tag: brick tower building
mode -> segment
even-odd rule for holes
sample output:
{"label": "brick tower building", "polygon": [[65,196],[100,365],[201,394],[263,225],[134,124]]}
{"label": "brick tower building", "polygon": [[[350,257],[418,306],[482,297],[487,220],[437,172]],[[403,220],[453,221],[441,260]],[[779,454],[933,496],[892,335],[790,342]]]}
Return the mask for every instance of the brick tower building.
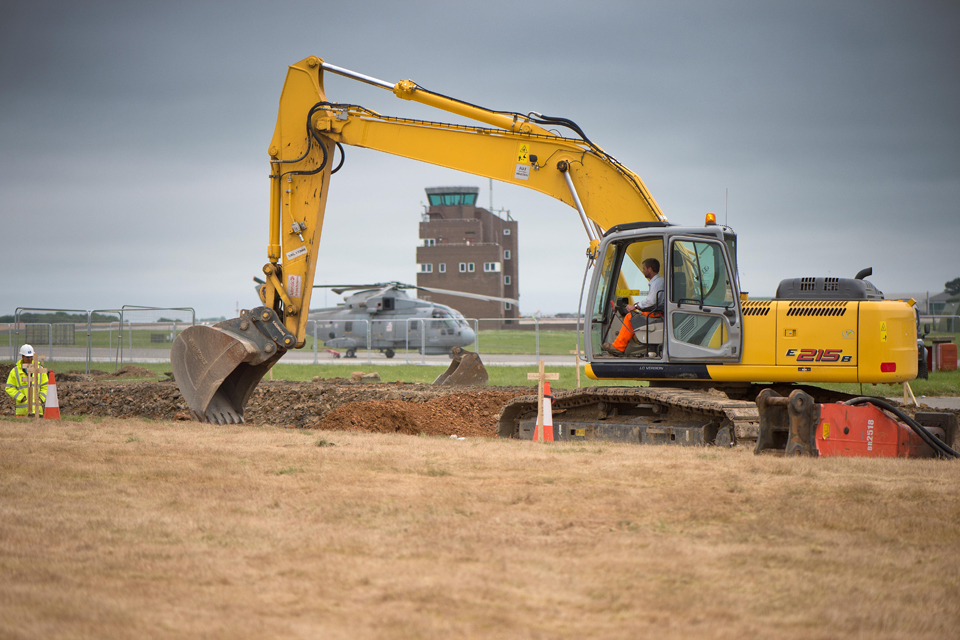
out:
{"label": "brick tower building", "polygon": [[[479,189],[475,187],[438,187],[426,189],[429,206],[419,225],[421,244],[417,249],[417,285],[506,298],[518,298],[517,224],[507,213],[506,219],[476,205]],[[455,308],[468,318],[499,318],[504,325],[519,317],[519,308],[513,304],[420,292],[420,296]]]}

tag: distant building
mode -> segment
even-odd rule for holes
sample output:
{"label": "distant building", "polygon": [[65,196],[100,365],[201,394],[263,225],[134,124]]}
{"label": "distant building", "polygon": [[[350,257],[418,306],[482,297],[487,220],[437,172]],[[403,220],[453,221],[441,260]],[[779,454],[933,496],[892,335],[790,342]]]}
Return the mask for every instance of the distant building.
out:
{"label": "distant building", "polygon": [[[421,245],[417,249],[417,285],[505,298],[518,298],[517,222],[507,214],[506,219],[476,205],[479,189],[475,187],[437,187],[426,189],[429,205],[418,226]],[[500,324],[512,324],[511,320],[519,317],[519,308],[514,304],[420,292],[420,296],[453,307],[469,318],[495,318],[503,320]]]}

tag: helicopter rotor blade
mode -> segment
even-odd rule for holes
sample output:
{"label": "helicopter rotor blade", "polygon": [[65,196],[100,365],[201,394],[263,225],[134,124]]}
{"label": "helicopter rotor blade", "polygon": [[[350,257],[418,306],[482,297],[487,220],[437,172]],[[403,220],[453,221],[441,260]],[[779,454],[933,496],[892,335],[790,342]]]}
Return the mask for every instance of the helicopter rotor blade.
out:
{"label": "helicopter rotor blade", "polygon": [[459,291],[448,290],[428,287],[414,286],[413,288],[424,291],[446,295],[456,296],[487,301],[499,301],[519,305],[519,301],[517,299],[489,296],[479,294],[475,294]]}
{"label": "helicopter rotor blade", "polygon": [[413,289],[440,294],[462,297],[487,301],[497,301],[520,305],[517,299],[483,295],[451,290],[414,285],[393,281],[393,282],[358,285],[314,285],[314,288],[329,288],[335,293],[339,295],[347,291],[381,289],[371,296],[379,295],[392,289]]}
{"label": "helicopter rotor blade", "polygon": [[346,291],[350,291],[372,289],[382,288],[386,290],[401,286],[401,283],[393,282],[385,282],[378,283],[355,285],[321,284],[315,284],[312,288],[328,288],[336,294],[341,295]]}

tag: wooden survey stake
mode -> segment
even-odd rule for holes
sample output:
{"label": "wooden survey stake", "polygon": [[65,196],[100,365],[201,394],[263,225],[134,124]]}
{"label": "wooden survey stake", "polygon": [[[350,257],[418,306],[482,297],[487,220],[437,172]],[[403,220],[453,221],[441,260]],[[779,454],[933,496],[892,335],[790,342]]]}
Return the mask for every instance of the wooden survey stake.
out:
{"label": "wooden survey stake", "polygon": [[539,434],[537,440],[542,443],[544,440],[543,415],[544,387],[544,382],[548,380],[557,381],[560,377],[560,373],[544,373],[544,361],[540,360],[538,363],[538,373],[527,373],[527,380],[538,380],[538,398],[537,433]]}
{"label": "wooden survey stake", "polygon": [[920,405],[915,396],[908,382],[903,382],[903,400],[904,404],[910,404],[911,402],[915,405],[919,407]]}
{"label": "wooden survey stake", "polygon": [[43,408],[40,399],[40,390],[42,377],[46,370],[42,365],[44,356],[40,355],[32,362],[25,367],[27,375],[28,398],[27,403],[27,413],[28,417],[32,415],[35,419],[39,419],[43,414]]}

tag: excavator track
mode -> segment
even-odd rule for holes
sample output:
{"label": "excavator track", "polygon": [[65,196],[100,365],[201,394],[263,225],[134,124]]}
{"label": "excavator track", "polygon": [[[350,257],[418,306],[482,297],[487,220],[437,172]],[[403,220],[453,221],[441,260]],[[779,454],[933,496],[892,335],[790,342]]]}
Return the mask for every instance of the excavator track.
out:
{"label": "excavator track", "polygon": [[[719,390],[696,390],[667,387],[597,387],[557,391],[553,394],[552,409],[555,441],[568,442],[592,440],[649,444],[708,445],[732,446],[736,444],[753,446],[759,434],[759,412],[755,402],[730,398]],[[537,395],[517,397],[502,408],[497,428],[500,436],[527,439],[532,439],[537,419]]]}

